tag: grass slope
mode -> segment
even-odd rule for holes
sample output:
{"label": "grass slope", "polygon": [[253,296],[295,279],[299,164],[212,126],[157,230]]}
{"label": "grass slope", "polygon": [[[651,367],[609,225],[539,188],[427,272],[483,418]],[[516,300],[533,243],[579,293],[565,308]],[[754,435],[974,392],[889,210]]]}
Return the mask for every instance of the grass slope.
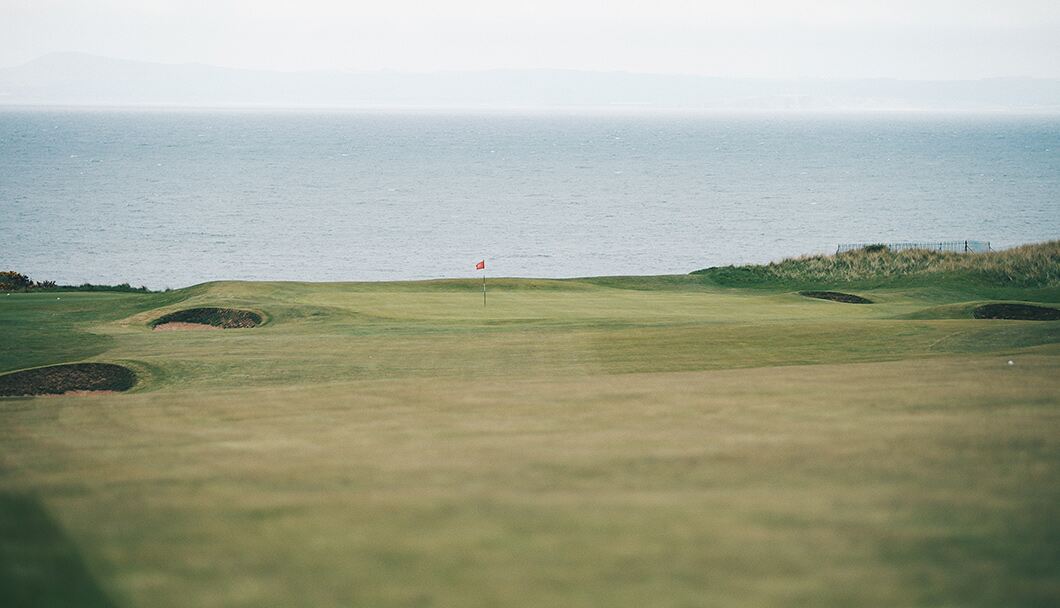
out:
{"label": "grass slope", "polygon": [[[494,279],[485,310],[475,281],[328,284],[218,282],[163,294],[13,294],[0,300],[4,331],[17,338],[0,347],[2,370],[85,359],[120,363],[136,370],[141,382],[128,394],[0,400],[0,494],[36,497],[109,601],[128,606],[332,606],[1045,605],[1060,600],[1060,409],[1060,322],[973,319],[972,309],[994,299],[1057,305],[1052,285],[1017,286],[1001,281],[888,281],[856,291],[875,303],[858,306],[801,297],[795,290],[842,287],[778,282],[726,288],[710,275],[563,280]],[[263,311],[270,323],[248,332],[151,332],[150,321],[175,310],[215,306]],[[7,555],[25,555],[32,533],[6,537]],[[17,579],[0,577],[0,598],[14,594]],[[56,567],[55,586],[67,584]]]}

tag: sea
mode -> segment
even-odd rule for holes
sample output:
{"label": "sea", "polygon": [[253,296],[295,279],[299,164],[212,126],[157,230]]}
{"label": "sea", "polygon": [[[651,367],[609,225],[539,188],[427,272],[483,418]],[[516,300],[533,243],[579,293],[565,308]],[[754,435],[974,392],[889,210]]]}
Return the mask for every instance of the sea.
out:
{"label": "sea", "polygon": [[832,253],[841,242],[988,240],[995,249],[1060,238],[1060,115],[888,113],[862,114],[749,114],[636,110],[468,111],[416,110],[54,109],[0,108],[0,267],[61,284],[116,283],[175,288],[217,279],[328,281],[478,277],[474,264],[485,259],[488,276],[553,277],[681,273],[712,266],[763,262],[807,254]]}

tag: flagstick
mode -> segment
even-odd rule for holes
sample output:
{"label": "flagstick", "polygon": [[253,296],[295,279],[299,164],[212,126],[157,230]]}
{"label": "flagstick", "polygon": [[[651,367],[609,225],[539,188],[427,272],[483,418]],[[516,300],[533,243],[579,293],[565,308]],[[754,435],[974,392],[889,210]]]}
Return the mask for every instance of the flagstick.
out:
{"label": "flagstick", "polygon": [[485,308],[486,304],[486,273],[484,268],[483,270],[482,280],[483,292],[483,305]]}

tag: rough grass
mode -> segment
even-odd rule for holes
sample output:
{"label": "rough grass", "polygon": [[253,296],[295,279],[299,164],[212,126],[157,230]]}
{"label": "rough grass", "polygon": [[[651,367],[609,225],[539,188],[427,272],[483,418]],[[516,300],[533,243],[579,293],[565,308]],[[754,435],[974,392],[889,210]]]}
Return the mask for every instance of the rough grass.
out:
{"label": "rough grass", "polygon": [[948,282],[960,281],[972,284],[1021,287],[1055,287],[1060,285],[1060,240],[999,251],[980,253],[959,253],[922,250],[856,250],[833,255],[806,256],[763,265],[717,267],[694,271],[720,284],[736,286],[770,284],[799,285],[837,285],[869,282],[880,285],[890,282],[921,283],[941,278]]}
{"label": "rough grass", "polygon": [[81,391],[123,391],[131,389],[136,383],[136,375],[132,370],[116,364],[92,362],[86,363],[65,364],[29,369],[0,375],[0,396],[45,395]]}

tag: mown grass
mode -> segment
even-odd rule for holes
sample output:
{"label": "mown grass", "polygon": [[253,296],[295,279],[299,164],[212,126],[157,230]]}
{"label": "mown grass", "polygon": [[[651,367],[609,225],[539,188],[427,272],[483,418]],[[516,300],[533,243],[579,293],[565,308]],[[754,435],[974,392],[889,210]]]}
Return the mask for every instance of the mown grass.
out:
{"label": "mown grass", "polygon": [[132,294],[87,292],[29,293],[0,294],[0,372],[84,359],[100,354],[113,344],[111,337],[90,329],[99,323],[123,318],[140,311],[152,309],[187,296],[179,293]]}
{"label": "mown grass", "polygon": [[115,605],[103,592],[85,565],[77,548],[34,496],[0,493],[0,547],[0,597],[6,606],[22,606],[38,608],[66,608],[72,606],[87,608],[111,608]]}
{"label": "mown grass", "polygon": [[[1046,288],[944,280],[918,286],[894,280],[856,291],[875,303],[858,305],[804,298],[785,281],[747,289],[721,287],[708,275],[563,280],[491,280],[487,308],[474,281],[333,284],[217,282],[164,294],[16,294],[0,300],[0,320],[15,339],[0,346],[3,369],[84,359],[121,363],[136,370],[141,382],[128,394],[0,400],[0,496],[33,496],[61,536],[106,601],[129,606],[849,606],[1036,606],[1060,600],[1060,378],[1060,322],[972,319],[971,310],[1003,293],[1005,301],[1058,303]],[[262,311],[270,321],[251,331],[153,333],[150,323],[168,312],[206,306]],[[40,517],[15,509],[38,523],[6,539],[6,555],[31,555]],[[36,562],[60,591],[69,587],[67,557]],[[21,578],[0,578],[0,598],[12,596]]]}

